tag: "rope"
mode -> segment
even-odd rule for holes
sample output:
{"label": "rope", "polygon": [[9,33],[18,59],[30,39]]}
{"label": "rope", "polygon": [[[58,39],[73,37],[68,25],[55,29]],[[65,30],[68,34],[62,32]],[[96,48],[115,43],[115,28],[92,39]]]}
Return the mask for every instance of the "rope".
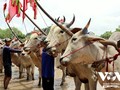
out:
{"label": "rope", "polygon": [[37,8],[39,13],[41,16],[46,26],[48,27],[48,26],[45,20],[40,12],[41,11]]}
{"label": "rope", "polygon": [[26,33],[28,33],[27,28],[24,22],[23,23],[23,24],[25,28]]}

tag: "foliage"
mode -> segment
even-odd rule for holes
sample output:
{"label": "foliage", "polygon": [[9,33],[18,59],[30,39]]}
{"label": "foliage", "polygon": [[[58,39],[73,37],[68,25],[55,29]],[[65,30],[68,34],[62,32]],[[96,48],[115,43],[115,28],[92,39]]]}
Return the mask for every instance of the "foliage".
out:
{"label": "foliage", "polygon": [[[0,38],[3,38],[1,39],[8,37],[9,38],[13,38],[14,36],[10,30],[9,28],[5,29],[0,29]],[[25,35],[18,29],[14,27],[12,29],[20,39],[24,39],[25,37]]]}
{"label": "foliage", "polygon": [[105,33],[100,36],[101,37],[107,39],[111,36],[112,32],[110,31],[106,31]]}
{"label": "foliage", "polygon": [[[109,31],[106,31],[105,33],[100,36],[101,37],[107,39],[110,37],[113,32]],[[115,31],[116,32],[120,32],[120,26],[118,26]]]}
{"label": "foliage", "polygon": [[117,29],[116,27],[116,31],[120,32],[120,27],[119,25]]}

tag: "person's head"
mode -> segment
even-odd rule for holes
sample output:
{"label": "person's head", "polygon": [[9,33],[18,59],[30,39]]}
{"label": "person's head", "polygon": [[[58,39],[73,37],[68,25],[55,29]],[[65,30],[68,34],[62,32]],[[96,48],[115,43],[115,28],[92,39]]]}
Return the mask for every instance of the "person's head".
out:
{"label": "person's head", "polygon": [[5,41],[4,39],[6,46],[9,46],[11,42],[11,39],[9,38],[5,38]]}

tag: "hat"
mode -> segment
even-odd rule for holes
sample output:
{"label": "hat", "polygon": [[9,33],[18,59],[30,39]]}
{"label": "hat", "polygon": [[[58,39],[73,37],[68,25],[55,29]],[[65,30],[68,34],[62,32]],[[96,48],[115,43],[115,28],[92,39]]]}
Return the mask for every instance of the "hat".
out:
{"label": "hat", "polygon": [[10,42],[12,40],[10,38],[6,38],[5,37],[4,42]]}

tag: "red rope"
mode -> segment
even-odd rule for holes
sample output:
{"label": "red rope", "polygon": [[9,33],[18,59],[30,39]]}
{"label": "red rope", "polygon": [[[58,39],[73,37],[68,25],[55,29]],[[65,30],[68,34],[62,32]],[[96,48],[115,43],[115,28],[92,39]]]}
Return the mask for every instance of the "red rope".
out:
{"label": "red rope", "polygon": [[[117,55],[116,53],[113,57],[109,57],[109,59],[107,56],[106,60],[107,64],[106,68],[106,72],[108,72],[108,64],[112,62],[113,62],[112,67],[113,65],[113,73],[114,71],[114,62],[118,57],[120,54],[119,52]],[[114,60],[109,60],[112,59]]]}
{"label": "red rope", "polygon": [[70,39],[69,37],[68,39],[60,43],[55,44],[57,45],[51,46],[53,47],[57,47],[61,45]]}
{"label": "red rope", "polygon": [[63,57],[64,58],[72,54],[73,54],[82,49],[89,45],[95,43],[93,42],[90,43],[84,46],[73,51]]}

